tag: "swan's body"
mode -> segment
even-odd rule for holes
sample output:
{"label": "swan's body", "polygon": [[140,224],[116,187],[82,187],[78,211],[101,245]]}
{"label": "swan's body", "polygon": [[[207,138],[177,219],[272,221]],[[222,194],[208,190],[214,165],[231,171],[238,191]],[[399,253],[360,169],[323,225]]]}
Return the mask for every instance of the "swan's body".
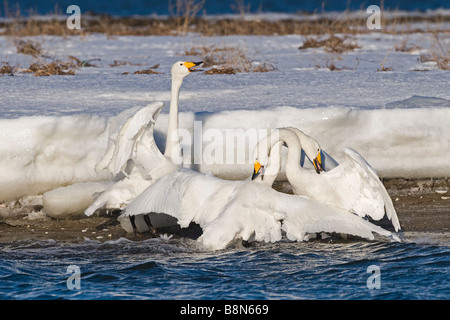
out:
{"label": "swan's body", "polygon": [[[379,220],[383,218],[386,212],[387,217],[391,220],[396,232],[401,228],[391,199],[375,171],[359,153],[349,148],[343,149],[346,156],[345,161],[328,171],[317,173],[313,171],[303,169],[300,165],[300,149],[303,148],[308,157],[315,160],[314,154],[321,154],[321,149],[317,142],[309,136],[299,134],[300,130],[292,128],[277,129],[279,139],[271,141],[270,145],[283,141],[288,145],[289,151],[285,169],[287,178],[291,185],[295,194],[300,195],[305,195],[310,198],[356,214],[362,217],[368,216],[375,220]],[[259,159],[264,159],[267,155],[260,152]]]}
{"label": "swan's body", "polygon": [[[190,170],[184,167],[159,179],[131,202],[119,218],[122,226],[126,231],[132,232],[129,216],[141,217],[148,213],[154,226],[153,219],[157,217],[156,213],[163,213],[177,219],[178,223],[182,228],[188,227],[191,222],[199,224],[203,230],[203,235],[197,240],[206,248],[215,250],[225,248],[236,239],[272,242],[279,241],[284,230],[288,239],[295,241],[304,241],[307,233],[323,232],[334,232],[354,235],[370,239],[374,239],[373,232],[386,236],[392,236],[391,233],[355,215],[349,215],[346,211],[329,206],[301,196],[284,194],[276,191],[270,187],[273,182],[272,178],[259,176],[253,180],[233,181],[225,180],[209,175]],[[270,164],[276,168],[280,164],[275,157]],[[136,226],[142,231],[149,229],[144,225]]]}
{"label": "swan's body", "polygon": [[115,138],[110,141],[110,146],[103,159],[97,166],[97,171],[107,167],[116,177],[114,184],[98,196],[96,200],[85,210],[85,214],[89,216],[99,209],[124,209],[128,203],[154,182],[165,175],[176,170],[180,167],[180,163],[176,164],[172,159],[175,151],[179,149],[178,130],[178,104],[180,90],[184,77],[191,73],[194,67],[201,63],[184,62],[178,61],[172,67],[171,71],[172,77],[171,98],[169,114],[169,122],[167,134],[166,151],[164,156],[157,146],[154,139],[154,124],[164,104],[160,102],[154,103],[138,111],[126,121]]}

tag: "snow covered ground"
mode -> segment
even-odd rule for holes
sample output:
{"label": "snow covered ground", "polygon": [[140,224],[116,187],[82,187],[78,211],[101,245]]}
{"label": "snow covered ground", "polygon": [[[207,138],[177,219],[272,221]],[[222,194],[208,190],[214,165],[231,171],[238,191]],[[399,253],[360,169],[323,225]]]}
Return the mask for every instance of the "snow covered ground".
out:
{"label": "snow covered ground", "polygon": [[[57,187],[85,181],[95,181],[111,178],[107,172],[97,173],[94,168],[106,151],[110,124],[120,112],[135,107],[143,107],[154,101],[164,101],[166,105],[156,123],[155,139],[163,151],[170,95],[170,67],[177,60],[199,60],[201,56],[186,56],[185,52],[194,47],[210,46],[239,48],[253,60],[253,64],[272,63],[276,71],[261,73],[254,72],[225,75],[210,75],[195,73],[186,78],[181,89],[180,108],[180,127],[193,136],[203,135],[202,150],[193,150],[192,140],[182,140],[186,158],[191,156],[194,169],[232,179],[242,179],[251,175],[252,167],[251,151],[255,143],[253,137],[262,138],[260,129],[294,126],[315,137],[326,151],[338,160],[342,159],[342,147],[350,147],[361,153],[382,177],[398,177],[417,178],[450,176],[450,73],[437,67],[435,62],[421,62],[420,56],[430,54],[434,46],[431,33],[386,34],[374,32],[351,37],[361,48],[341,54],[325,52],[323,48],[299,50],[306,37],[296,35],[284,36],[249,36],[203,37],[198,35],[137,37],[127,36],[108,37],[101,34],[63,38],[48,36],[28,38],[41,44],[44,55],[64,60],[73,55],[81,60],[100,59],[90,62],[97,67],[78,68],[73,76],[36,77],[19,71],[14,76],[0,75],[0,202],[43,193]],[[18,53],[13,38],[0,37],[0,66],[6,62],[12,67],[27,68],[36,58]],[[161,74],[141,75],[131,73],[157,65]],[[227,159],[227,148],[243,153],[243,161]],[[396,51],[395,47],[403,43],[415,48],[409,51]],[[235,141],[246,134],[248,139],[243,148]],[[193,161],[195,151],[203,154],[201,161]],[[128,63],[117,67],[111,67],[115,60]],[[334,63],[340,71],[329,71],[330,63]],[[218,153],[220,143],[224,144],[222,154]],[[377,71],[384,66],[392,71]]]}

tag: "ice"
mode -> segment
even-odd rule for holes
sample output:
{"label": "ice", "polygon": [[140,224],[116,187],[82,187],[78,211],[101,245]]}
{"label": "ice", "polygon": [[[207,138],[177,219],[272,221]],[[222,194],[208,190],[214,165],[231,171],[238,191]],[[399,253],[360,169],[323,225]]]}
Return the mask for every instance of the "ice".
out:
{"label": "ice", "polygon": [[94,200],[94,195],[105,191],[108,187],[112,185],[112,182],[108,181],[104,181],[100,182],[92,182],[78,183],[68,186],[54,189],[43,194],[43,205],[45,214],[53,218],[63,218],[80,216]]}
{"label": "ice", "polygon": [[385,107],[386,109],[403,108],[437,108],[435,107],[450,108],[450,101],[445,99],[431,97],[411,96],[413,97],[400,101],[396,101],[386,104]]}
{"label": "ice", "polygon": [[100,180],[106,178],[104,174],[95,172],[94,168],[104,147],[108,137],[106,120],[96,116],[79,115],[63,117],[23,117],[15,119],[0,119],[1,130],[0,135],[0,178],[2,182],[0,186],[1,202],[20,198],[28,195],[39,194],[53,188],[77,182]]}

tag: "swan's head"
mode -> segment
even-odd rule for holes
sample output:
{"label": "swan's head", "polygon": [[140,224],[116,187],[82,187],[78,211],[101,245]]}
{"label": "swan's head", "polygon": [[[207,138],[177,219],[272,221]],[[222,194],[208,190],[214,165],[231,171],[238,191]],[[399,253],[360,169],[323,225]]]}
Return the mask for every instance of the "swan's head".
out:
{"label": "swan's head", "polygon": [[304,133],[300,130],[294,127],[288,127],[288,129],[296,133],[300,141],[302,149],[313,164],[315,169],[318,174],[321,172],[325,171],[323,164],[323,159],[322,152],[321,148],[319,144],[315,139],[308,135]]}
{"label": "swan's head", "polygon": [[251,180],[255,180],[258,176],[260,176],[262,181],[264,178],[264,173],[265,167],[256,159],[254,163],[254,170],[253,174],[251,178]]}
{"label": "swan's head", "polygon": [[307,156],[311,161],[312,162],[314,167],[317,174],[319,174],[324,171],[325,171],[323,165],[323,160],[322,151],[319,145],[315,140],[311,138],[311,143],[307,143],[306,145],[301,144],[304,151]]}
{"label": "swan's head", "polygon": [[322,153],[320,148],[318,148],[317,151],[317,155],[313,160],[313,164],[315,169],[318,174],[321,172],[325,171],[322,164]]}
{"label": "swan's head", "polygon": [[321,172],[325,171],[323,165],[323,160],[322,151],[320,146],[318,142],[313,138],[305,134],[301,137],[301,144],[304,151],[307,156],[311,161],[313,164],[315,169],[318,174]]}
{"label": "swan's head", "polygon": [[191,62],[179,61],[175,63],[174,63],[172,67],[171,72],[173,78],[183,79],[184,77],[188,75],[192,72],[196,71],[195,68],[202,63],[202,61],[198,62]]}

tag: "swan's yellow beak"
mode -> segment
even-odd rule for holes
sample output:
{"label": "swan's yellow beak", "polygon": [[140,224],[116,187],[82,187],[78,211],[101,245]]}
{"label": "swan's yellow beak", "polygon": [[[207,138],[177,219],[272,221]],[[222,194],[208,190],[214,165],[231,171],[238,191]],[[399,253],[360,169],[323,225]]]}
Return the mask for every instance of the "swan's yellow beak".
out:
{"label": "swan's yellow beak", "polygon": [[[260,175],[264,166],[261,165],[257,159],[254,163],[254,171],[251,179],[253,180]],[[261,175],[262,180],[263,179],[263,175]]]}
{"label": "swan's yellow beak", "polygon": [[195,66],[196,67],[204,62],[202,61],[198,62],[185,62],[184,65],[190,72],[200,71],[199,70],[195,70]]}
{"label": "swan's yellow beak", "polygon": [[313,161],[313,164],[315,169],[318,175],[320,172],[324,171],[322,163],[322,159],[320,149],[317,156]]}

